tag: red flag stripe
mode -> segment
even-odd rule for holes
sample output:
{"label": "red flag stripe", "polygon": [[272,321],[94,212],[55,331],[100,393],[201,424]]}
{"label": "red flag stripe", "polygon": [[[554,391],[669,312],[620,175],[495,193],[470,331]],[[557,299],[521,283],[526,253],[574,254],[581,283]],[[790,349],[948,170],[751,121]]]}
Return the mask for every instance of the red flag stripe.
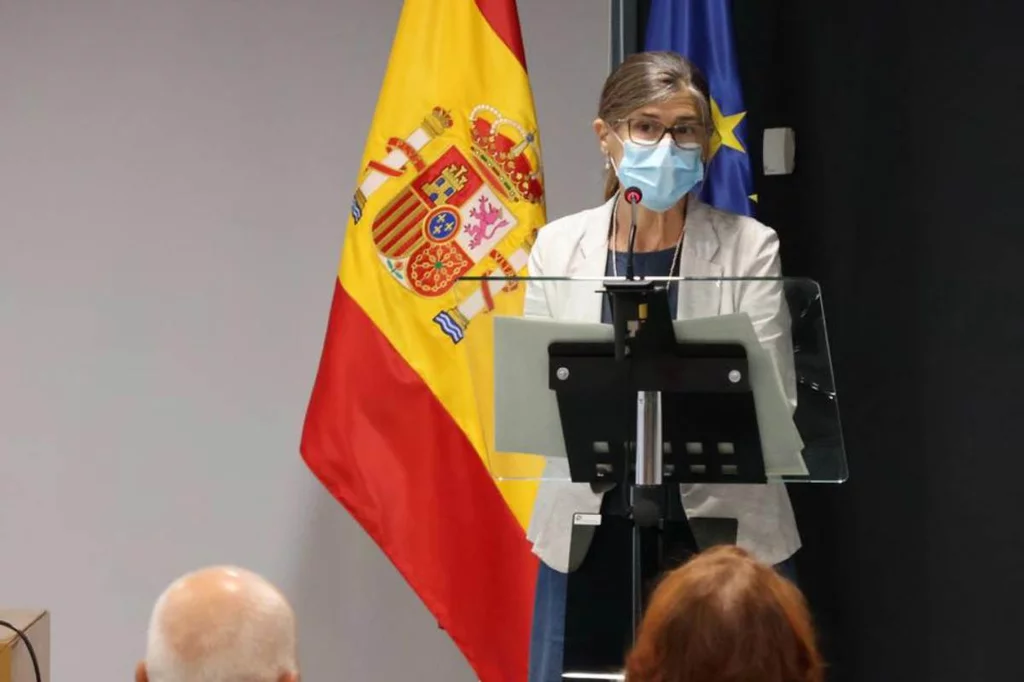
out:
{"label": "red flag stripe", "polygon": [[526,67],[525,53],[517,11],[516,0],[475,0],[477,6],[490,26],[516,57],[525,71]]}
{"label": "red flag stripe", "polygon": [[301,445],[302,455],[312,471],[379,545],[467,657],[480,679],[486,682],[521,682],[527,678],[531,609],[522,606],[532,602],[537,564],[522,530],[489,475],[479,455],[443,405],[338,282],[335,291],[321,363],[308,410]]}

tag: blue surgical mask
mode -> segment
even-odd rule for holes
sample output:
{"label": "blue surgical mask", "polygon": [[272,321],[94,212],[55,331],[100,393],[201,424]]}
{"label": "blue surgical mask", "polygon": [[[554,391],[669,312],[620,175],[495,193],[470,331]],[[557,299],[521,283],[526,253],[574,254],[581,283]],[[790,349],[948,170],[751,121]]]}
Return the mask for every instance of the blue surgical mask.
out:
{"label": "blue surgical mask", "polygon": [[639,145],[629,140],[623,142],[623,156],[616,169],[617,177],[624,188],[637,187],[642,191],[641,204],[656,212],[664,212],[674,206],[704,178],[704,165],[702,159],[702,149],[698,146],[682,148],[666,137],[656,145],[650,146]]}

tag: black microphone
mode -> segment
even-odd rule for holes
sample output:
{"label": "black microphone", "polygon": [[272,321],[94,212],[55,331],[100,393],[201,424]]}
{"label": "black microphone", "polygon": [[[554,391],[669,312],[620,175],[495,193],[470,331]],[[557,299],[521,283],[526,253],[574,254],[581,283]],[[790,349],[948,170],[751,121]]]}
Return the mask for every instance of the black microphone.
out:
{"label": "black microphone", "polygon": [[623,193],[623,197],[630,206],[630,226],[628,236],[627,263],[626,268],[626,280],[635,280],[634,254],[637,225],[637,206],[640,202],[642,198],[642,193],[640,189],[636,187],[627,187]]}

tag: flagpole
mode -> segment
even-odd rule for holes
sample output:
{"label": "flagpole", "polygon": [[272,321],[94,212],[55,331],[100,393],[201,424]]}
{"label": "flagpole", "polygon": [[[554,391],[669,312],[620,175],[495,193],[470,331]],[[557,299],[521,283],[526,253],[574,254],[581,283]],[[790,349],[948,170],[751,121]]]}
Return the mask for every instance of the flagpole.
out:
{"label": "flagpole", "polygon": [[640,50],[638,24],[637,0],[611,0],[610,5],[611,18],[610,23],[610,70],[614,70],[626,57]]}

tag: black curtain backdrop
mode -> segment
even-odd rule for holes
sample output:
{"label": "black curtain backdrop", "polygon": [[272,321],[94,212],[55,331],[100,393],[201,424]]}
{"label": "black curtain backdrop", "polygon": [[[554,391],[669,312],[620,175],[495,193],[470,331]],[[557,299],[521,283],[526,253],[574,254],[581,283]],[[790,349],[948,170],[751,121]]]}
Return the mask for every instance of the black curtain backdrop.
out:
{"label": "black curtain backdrop", "polygon": [[[1024,9],[1019,2],[891,0],[734,0],[733,10],[748,114],[748,139],[760,202],[758,217],[779,231],[786,274],[815,277],[823,286],[851,474],[844,486],[791,486],[805,547],[799,556],[800,581],[815,611],[834,681],[980,682],[1024,679],[1020,640],[1024,627],[1024,396],[1024,242],[1021,107],[1024,91]],[[761,176],[761,129],[786,125],[796,129],[796,172],[790,176]],[[641,1],[638,11],[642,33],[650,4]]]}

